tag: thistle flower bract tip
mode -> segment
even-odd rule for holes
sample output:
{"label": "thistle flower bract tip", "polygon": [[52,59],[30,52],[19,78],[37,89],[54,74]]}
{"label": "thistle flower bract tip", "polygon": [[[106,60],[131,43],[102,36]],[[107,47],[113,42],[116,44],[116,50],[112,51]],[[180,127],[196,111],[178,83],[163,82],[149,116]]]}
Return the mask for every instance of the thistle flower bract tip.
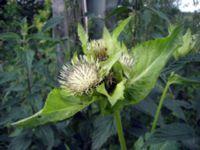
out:
{"label": "thistle flower bract tip", "polygon": [[121,56],[119,61],[121,61],[119,62],[126,66],[129,67],[131,67],[134,63],[134,59],[131,55],[123,53],[122,56]]}

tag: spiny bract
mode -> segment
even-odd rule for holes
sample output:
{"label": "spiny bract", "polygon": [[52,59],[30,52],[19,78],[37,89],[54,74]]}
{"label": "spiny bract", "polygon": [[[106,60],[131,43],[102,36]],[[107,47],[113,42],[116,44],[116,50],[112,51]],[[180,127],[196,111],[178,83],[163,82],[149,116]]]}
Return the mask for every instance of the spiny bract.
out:
{"label": "spiny bract", "polygon": [[119,62],[120,60],[120,63],[128,67],[131,67],[134,63],[134,59],[131,55],[123,53],[122,56],[121,55]]}

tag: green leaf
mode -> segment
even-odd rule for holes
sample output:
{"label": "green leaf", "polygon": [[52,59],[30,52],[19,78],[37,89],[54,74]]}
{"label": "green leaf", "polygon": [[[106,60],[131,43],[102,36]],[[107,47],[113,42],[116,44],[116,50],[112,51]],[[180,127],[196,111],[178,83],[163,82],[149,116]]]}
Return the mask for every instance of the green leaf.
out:
{"label": "green leaf", "polygon": [[107,55],[111,57],[114,57],[112,56],[117,54],[115,53],[123,52],[127,52],[127,48],[124,43],[118,41],[117,38],[113,38],[106,27],[104,27],[103,32],[103,38],[105,45],[107,49]]}
{"label": "green leaf", "polygon": [[54,134],[52,127],[51,129],[50,126],[43,126],[36,129],[38,130],[34,131],[36,132],[35,134],[38,139],[46,146],[49,147],[46,149],[51,150],[54,145],[55,140],[54,142],[55,137]]}
{"label": "green leaf", "polygon": [[200,62],[200,54],[196,53],[197,54],[192,54],[188,55],[185,57],[181,58],[178,60],[171,62],[170,63],[162,72],[162,73],[167,74],[169,74],[174,71],[174,72],[180,70],[187,64],[192,63],[196,63]]}
{"label": "green leaf", "polygon": [[116,8],[109,13],[108,11],[108,14],[107,14],[105,19],[108,20],[109,20],[110,17],[115,16],[122,15],[123,14],[127,14],[131,12],[132,11],[131,8],[130,8],[126,6],[120,6]]}
{"label": "green leaf", "polygon": [[127,99],[131,99],[132,103],[136,103],[144,99],[149,93],[154,86],[161,71],[166,64],[167,62],[174,52],[179,46],[178,44],[177,46],[177,40],[180,34],[180,29],[176,28],[171,35],[165,38],[154,40],[145,42],[139,45],[132,49],[133,55],[135,58],[135,63],[132,69],[131,76],[130,74],[131,78],[127,83],[126,96]]}
{"label": "green leaf", "polygon": [[83,51],[86,55],[87,53],[87,48],[88,36],[83,27],[81,26],[83,25],[78,24],[78,35],[80,40],[82,44]]}
{"label": "green leaf", "polygon": [[164,106],[173,112],[173,115],[176,116],[176,117],[186,121],[186,118],[184,112],[181,107],[181,105],[180,105],[178,100],[176,100],[166,99],[164,102]]}
{"label": "green leaf", "polygon": [[173,141],[166,141],[162,143],[156,144],[151,144],[149,148],[149,149],[146,147],[144,147],[145,140],[146,139],[148,139],[150,135],[149,134],[148,132],[145,136],[145,139],[141,136],[134,144],[134,146],[133,150],[170,150],[168,149],[173,150],[179,150],[180,148],[179,149],[179,144],[177,142]]}
{"label": "green leaf", "polygon": [[150,10],[153,12],[157,15],[164,20],[165,20],[169,25],[170,21],[166,15],[162,12],[159,10],[157,10],[151,7],[149,7],[149,11]]}
{"label": "green leaf", "polygon": [[145,150],[147,149],[143,148],[144,142],[144,140],[142,136],[140,137],[139,137],[137,141],[134,143],[133,150]]}
{"label": "green leaf", "polygon": [[42,28],[42,31],[45,32],[53,28],[57,25],[61,23],[63,21],[64,17],[62,16],[56,16],[58,17],[54,17],[48,20]]}
{"label": "green leaf", "polygon": [[[116,53],[113,52],[117,49],[115,47],[117,44],[116,45],[117,39],[114,44],[114,41],[110,33],[106,27],[104,27],[103,32],[103,39],[105,43],[107,50],[108,57],[109,56],[111,56]],[[119,49],[118,47],[117,50]]]}
{"label": "green leaf", "polygon": [[17,73],[15,71],[12,71],[8,72],[0,72],[0,84],[1,84],[15,80],[16,80]]}
{"label": "green leaf", "polygon": [[[153,100],[149,98],[147,99],[146,99],[143,101],[142,101],[133,107],[135,108],[139,111],[146,114],[152,116],[150,117],[154,117],[156,112],[157,104],[156,105],[155,100]],[[164,120],[163,116],[161,114],[158,121],[160,123],[158,124],[163,124]]]}
{"label": "green leaf", "polygon": [[131,20],[132,16],[131,16],[126,19],[120,22],[117,27],[113,30],[112,35],[113,37],[117,39],[122,31],[123,31],[125,27],[129,22]]}
{"label": "green leaf", "polygon": [[94,125],[94,130],[92,134],[92,149],[100,149],[102,145],[108,141],[108,138],[115,134],[116,134],[116,130],[114,120],[112,116],[104,116],[102,117],[103,116],[99,117],[95,120]]}
{"label": "green leaf", "polygon": [[112,38],[110,34],[110,33],[106,27],[104,27],[103,30],[103,37],[104,41],[109,43]]}
{"label": "green leaf", "polygon": [[26,131],[20,134],[20,135],[13,138],[8,148],[10,150],[25,150],[29,149],[29,145],[30,146],[32,141],[31,137],[31,133]]}
{"label": "green leaf", "polygon": [[71,60],[71,61],[73,64],[77,64],[79,60],[78,56],[78,52],[76,51],[75,51]]}
{"label": "green leaf", "polygon": [[118,61],[121,56],[121,52],[120,51],[116,53],[115,54],[110,56],[107,60],[100,62],[101,70],[100,69],[100,74],[101,76],[105,76],[108,75],[109,72],[113,65]]}
{"label": "green leaf", "polygon": [[193,40],[191,32],[192,31],[188,29],[184,36],[182,37],[183,39],[183,44],[178,50],[177,48],[177,52],[176,50],[173,55],[174,55],[175,59],[177,60],[181,57],[185,56],[186,55],[192,50],[195,45],[195,42],[197,41]]}
{"label": "green leaf", "polygon": [[5,33],[1,33],[0,36],[0,40],[20,40],[20,36],[17,34],[12,32],[9,32]]}
{"label": "green leaf", "polygon": [[53,89],[48,96],[44,107],[42,110],[35,114],[29,117],[16,122],[11,125],[23,127],[25,127],[29,126],[30,127],[46,124],[46,123],[60,121],[71,117],[86,107],[94,101],[90,100],[92,101],[87,101],[83,99],[83,97],[74,96],[70,96],[70,94],[66,92],[65,92],[61,89]]}
{"label": "green leaf", "polygon": [[153,16],[151,11],[147,9],[145,10],[144,11],[142,17],[144,21],[144,29],[147,30],[148,25],[151,23],[152,19]]}
{"label": "green leaf", "polygon": [[191,85],[196,85],[200,86],[200,81],[196,80],[189,79],[181,76],[172,72],[168,80],[169,84],[176,84]]}
{"label": "green leaf", "polygon": [[191,139],[196,137],[195,130],[193,128],[186,124],[182,123],[174,123],[172,124],[166,125],[163,127],[156,130],[155,131],[147,140],[145,143],[145,147],[146,146],[154,144],[161,143],[167,141],[179,141],[184,140]]}
{"label": "green leaf", "polygon": [[24,52],[24,57],[26,58],[23,59],[26,67],[27,67],[27,68],[30,73],[32,66],[32,64],[34,57],[35,54],[34,51],[30,50],[28,50]]}
{"label": "green leaf", "polygon": [[158,144],[155,144],[151,145],[149,150],[180,150],[180,147],[178,143],[173,141],[166,141],[166,142]]}
{"label": "green leaf", "polygon": [[98,92],[106,96],[108,99],[111,105],[114,106],[118,100],[123,100],[124,98],[124,91],[125,87],[124,85],[126,81],[126,79],[123,80],[119,83],[117,84],[115,89],[111,95],[108,93],[105,87],[105,84],[103,83],[99,86],[97,88],[97,92]]}
{"label": "green leaf", "polygon": [[[37,40],[46,40],[44,41],[48,40],[46,41],[52,41],[53,39],[47,34],[43,32],[37,32],[39,33],[31,34],[29,37],[29,39]],[[41,42],[42,41],[40,41],[40,42]]]}

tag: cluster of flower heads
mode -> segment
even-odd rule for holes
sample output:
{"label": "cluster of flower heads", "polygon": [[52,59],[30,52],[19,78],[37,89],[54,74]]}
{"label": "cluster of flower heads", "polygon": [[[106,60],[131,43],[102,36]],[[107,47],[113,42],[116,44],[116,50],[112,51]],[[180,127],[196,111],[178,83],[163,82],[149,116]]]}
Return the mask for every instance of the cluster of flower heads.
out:
{"label": "cluster of flower heads", "polygon": [[[95,40],[91,41],[88,45],[88,51],[93,53],[95,55],[95,59],[91,56],[92,57],[88,59],[86,56],[80,56],[75,62],[73,61],[69,64],[63,65],[62,70],[61,68],[59,79],[59,83],[61,84],[61,88],[68,90],[73,93],[76,94],[88,93],[91,89],[96,87],[102,80],[100,76],[100,68],[99,61],[103,61],[107,59],[107,55],[106,50],[107,52],[106,46],[103,40],[101,39],[99,40]],[[122,54],[122,55],[119,60],[120,63],[129,67],[133,65],[134,61],[133,57],[128,54]]]}

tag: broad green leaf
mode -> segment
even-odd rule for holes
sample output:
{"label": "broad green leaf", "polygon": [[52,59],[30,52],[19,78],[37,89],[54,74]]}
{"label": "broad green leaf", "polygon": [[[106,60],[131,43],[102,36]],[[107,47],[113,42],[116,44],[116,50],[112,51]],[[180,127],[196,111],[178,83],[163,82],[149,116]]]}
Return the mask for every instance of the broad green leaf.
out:
{"label": "broad green leaf", "polygon": [[103,83],[99,86],[97,88],[97,92],[98,92],[106,96],[108,99],[111,105],[114,106],[118,100],[123,100],[124,98],[124,91],[125,87],[124,85],[126,81],[125,79],[123,80],[119,83],[117,84],[115,89],[111,95],[108,93],[105,87],[105,84]]}
{"label": "broad green leaf", "polygon": [[96,119],[95,118],[94,125],[94,130],[92,134],[92,149],[100,149],[103,144],[107,142],[109,137],[115,134],[116,134],[116,130],[114,120],[112,116],[111,115],[109,116],[101,116]]}
{"label": "broad green leaf", "polygon": [[27,50],[27,51],[22,52],[22,64],[23,62],[25,66],[29,72],[31,71],[33,59],[34,59],[35,52],[31,50]]}
{"label": "broad green leaf", "polygon": [[110,70],[113,66],[119,59],[121,55],[121,51],[117,52],[119,53],[116,53],[108,58],[107,60],[100,62],[101,70],[100,68],[100,73],[101,77],[107,75],[108,75],[108,74]]}
{"label": "broad green leaf", "polygon": [[17,73],[15,71],[9,72],[2,72],[4,71],[0,72],[0,84],[1,84],[15,80],[16,80]]}
{"label": "broad green leaf", "polygon": [[110,44],[113,43],[113,39],[110,33],[106,27],[104,27],[103,32],[103,39],[105,43],[107,50],[107,54],[110,56],[112,56],[114,47],[114,44]]}
{"label": "broad green leaf", "polygon": [[83,25],[78,24],[78,35],[80,40],[82,44],[83,51],[86,55],[87,53],[87,48],[88,36],[83,27],[81,26]]}
{"label": "broad green leaf", "polygon": [[177,142],[173,141],[166,141],[161,143],[155,144],[151,144],[149,148],[148,148],[144,146],[146,138],[147,140],[150,135],[147,133],[145,136],[145,140],[143,136],[139,137],[139,138],[134,144],[133,150],[170,150],[168,149],[173,150],[179,150],[179,144]]}
{"label": "broad green leaf", "polygon": [[106,41],[108,41],[112,38],[110,33],[106,27],[104,27],[103,30],[103,39]]}
{"label": "broad green leaf", "polygon": [[71,60],[71,61],[73,64],[77,64],[79,60],[78,58],[78,54],[77,51],[75,51]]}
{"label": "broad green leaf", "polygon": [[180,150],[180,147],[178,143],[173,141],[167,141],[162,143],[156,144],[151,145],[149,150]]}
{"label": "broad green leaf", "polygon": [[109,13],[108,11],[108,14],[107,14],[105,19],[108,20],[110,17],[115,16],[120,16],[122,14],[127,14],[133,11],[132,10],[132,9],[126,6],[120,6],[116,8]]}
{"label": "broad green leaf", "polygon": [[129,22],[131,20],[132,16],[131,16],[126,19],[120,22],[117,27],[113,30],[112,35],[113,37],[117,39],[122,31],[123,31],[125,27]]}
{"label": "broad green leaf", "polygon": [[109,41],[112,39],[112,38],[110,33],[106,27],[104,27],[103,30],[103,39],[106,41],[104,42]]}
{"label": "broad green leaf", "polygon": [[61,23],[63,21],[64,17],[62,16],[56,16],[58,17],[54,17],[48,20],[42,28],[42,31],[45,32],[53,28],[57,25]]}
{"label": "broad green leaf", "polygon": [[171,74],[168,80],[169,84],[176,84],[191,85],[196,85],[200,86],[200,81],[196,80],[194,80],[186,78],[174,73],[171,73]]}
{"label": "broad green leaf", "polygon": [[176,27],[176,25],[171,24],[168,26],[168,30],[169,34],[173,33],[173,32]]}
{"label": "broad green leaf", "polygon": [[186,55],[192,50],[195,45],[195,40],[193,40],[192,35],[190,30],[188,29],[184,36],[182,37],[183,39],[183,44],[178,50],[177,48],[177,52],[176,50],[173,55],[174,55],[175,59],[177,60],[181,57],[185,56]]}
{"label": "broad green leaf", "polygon": [[39,33],[31,34],[29,37],[29,39],[38,40],[42,40],[40,42],[43,40],[47,41],[45,40],[52,41],[53,40],[49,35],[43,32],[37,32]]}
{"label": "broad green leaf", "polygon": [[[135,108],[139,111],[146,114],[152,116],[150,117],[154,117],[156,112],[157,104],[156,105],[155,100],[153,100],[149,98],[147,99],[146,99],[143,101],[142,101],[133,107]],[[164,119],[162,115],[160,115],[158,122],[159,124],[163,124],[164,123]]]}
{"label": "broad green leaf", "polygon": [[50,126],[42,126],[38,128],[37,129],[35,132],[36,137],[46,146],[49,148],[47,149],[52,149],[52,148],[54,144],[55,137],[54,135],[53,128],[50,128]]}
{"label": "broad green leaf", "polygon": [[184,140],[191,139],[196,137],[195,130],[190,126],[186,124],[182,123],[175,123],[167,125],[166,125],[163,127],[156,130],[155,131],[150,137],[146,140],[145,145],[146,146],[154,144],[162,143],[166,141],[179,141]]}
{"label": "broad green leaf", "polygon": [[164,102],[164,106],[170,110],[171,110],[174,116],[176,116],[176,117],[186,121],[186,117],[183,110],[182,111],[181,105],[180,105],[178,100],[176,100],[166,99]]}
{"label": "broad green leaf", "polygon": [[127,48],[124,43],[119,42],[117,39],[118,38],[113,38],[106,27],[104,27],[103,34],[103,39],[105,43],[107,50],[107,52],[108,56],[112,56],[111,57],[117,53],[121,51],[122,52],[127,52]]}
{"label": "broad green leaf", "polygon": [[151,11],[147,9],[145,9],[142,15],[143,20],[144,24],[144,30],[147,30],[148,25],[151,23],[152,19],[153,16]]}
{"label": "broad green leaf", "polygon": [[143,148],[144,142],[144,138],[143,137],[139,137],[137,141],[134,143],[133,150],[146,150],[146,148]]}
{"label": "broad green leaf", "polygon": [[128,53],[128,49],[124,43],[121,44],[121,50],[122,48],[123,52]]}
{"label": "broad green leaf", "polygon": [[167,62],[174,52],[179,46],[177,43],[177,40],[180,34],[180,29],[176,28],[171,35],[165,38],[154,40],[145,42],[139,45],[132,49],[133,55],[135,58],[135,63],[133,66],[131,74],[131,79],[127,82],[126,97],[126,98],[131,100],[133,103],[138,102],[144,99],[149,93],[154,86],[161,71],[166,64]]}
{"label": "broad green leaf", "polygon": [[20,36],[17,34],[12,32],[9,32],[5,33],[1,33],[0,36],[0,40],[20,40]]}
{"label": "broad green leaf", "polygon": [[45,105],[43,109],[37,113],[29,117],[16,122],[12,124],[12,125],[24,127],[30,127],[46,124],[46,123],[60,121],[71,117],[81,110],[86,107],[94,101],[90,100],[92,101],[83,100],[83,97],[74,96],[70,96],[70,94],[66,92],[64,95],[63,92],[64,94],[63,90],[59,89],[55,89],[51,91],[47,98]]}
{"label": "broad green leaf", "polygon": [[32,141],[31,136],[32,136],[30,132],[24,131],[24,132],[20,134],[20,135],[13,138],[10,143],[8,147],[9,150],[25,150],[29,149],[29,145],[30,146]]}
{"label": "broad green leaf", "polygon": [[182,69],[186,64],[191,63],[196,63],[200,62],[200,54],[196,53],[195,54],[191,54],[186,56],[186,57],[181,58],[178,60],[171,62],[162,72],[165,74],[169,74],[174,71],[175,72]]}
{"label": "broad green leaf", "polygon": [[150,10],[160,17],[161,18],[165,20],[169,25],[170,21],[166,15],[162,12],[159,10],[157,10],[151,7],[149,7],[149,11]]}

